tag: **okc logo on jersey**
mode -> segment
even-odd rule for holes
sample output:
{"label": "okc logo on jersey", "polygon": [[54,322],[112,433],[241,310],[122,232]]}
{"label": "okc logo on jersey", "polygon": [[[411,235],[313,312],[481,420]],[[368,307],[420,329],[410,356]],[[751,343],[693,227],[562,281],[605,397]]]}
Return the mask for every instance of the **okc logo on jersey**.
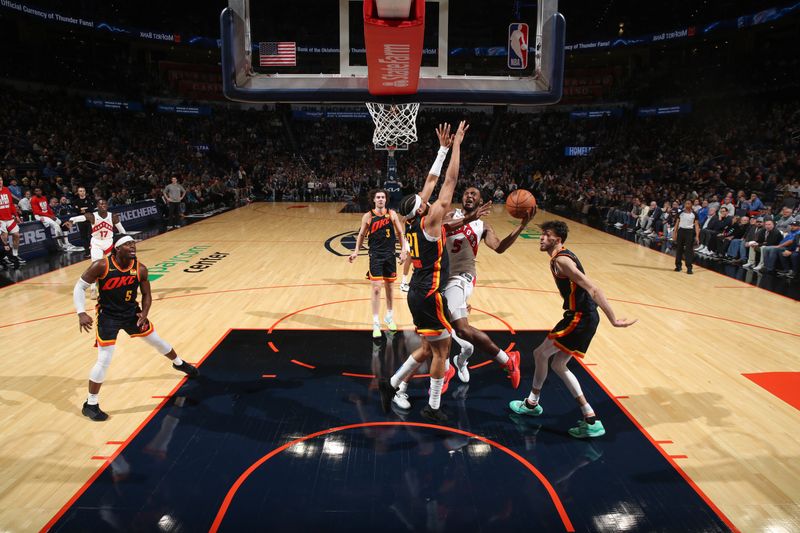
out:
{"label": "okc logo on jersey", "polygon": [[527,23],[513,23],[509,25],[508,58],[508,69],[523,69],[527,68],[528,62],[528,39],[529,31]]}

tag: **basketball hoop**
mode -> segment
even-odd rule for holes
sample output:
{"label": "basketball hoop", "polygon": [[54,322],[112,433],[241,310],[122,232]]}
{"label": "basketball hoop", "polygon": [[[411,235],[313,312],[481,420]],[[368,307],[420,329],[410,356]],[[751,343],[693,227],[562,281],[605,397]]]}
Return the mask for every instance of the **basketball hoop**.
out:
{"label": "basketball hoop", "polygon": [[375,125],[375,129],[373,137],[373,143],[377,149],[383,149],[400,145],[407,145],[417,141],[416,119],[419,108],[419,103],[398,104],[385,104],[373,102],[367,102],[366,104]]}

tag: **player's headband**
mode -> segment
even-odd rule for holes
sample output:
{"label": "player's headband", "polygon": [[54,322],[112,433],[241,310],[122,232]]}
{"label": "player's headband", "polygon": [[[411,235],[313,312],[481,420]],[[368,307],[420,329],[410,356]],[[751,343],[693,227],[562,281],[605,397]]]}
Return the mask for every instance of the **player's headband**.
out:
{"label": "player's headband", "polygon": [[115,249],[117,249],[122,245],[128,242],[134,242],[134,239],[130,236],[126,235],[118,240],[114,245]]}
{"label": "player's headband", "polygon": [[415,200],[413,208],[410,212],[405,215],[408,219],[409,218],[416,214],[417,212],[420,208],[422,204],[422,198],[417,194],[415,194]]}

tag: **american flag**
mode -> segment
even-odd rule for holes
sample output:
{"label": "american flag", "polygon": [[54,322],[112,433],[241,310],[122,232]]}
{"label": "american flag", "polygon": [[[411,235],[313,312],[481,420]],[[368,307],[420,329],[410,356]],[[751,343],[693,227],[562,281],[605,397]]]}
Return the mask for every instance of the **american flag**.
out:
{"label": "american flag", "polygon": [[259,42],[259,66],[296,66],[296,42]]}

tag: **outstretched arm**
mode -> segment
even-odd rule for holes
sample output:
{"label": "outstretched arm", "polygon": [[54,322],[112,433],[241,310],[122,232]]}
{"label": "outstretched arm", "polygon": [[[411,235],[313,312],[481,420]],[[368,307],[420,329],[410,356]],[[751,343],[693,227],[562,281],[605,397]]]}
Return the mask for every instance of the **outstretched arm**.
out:
{"label": "outstretched arm", "polygon": [[450,124],[441,124],[436,128],[436,133],[439,140],[440,146],[436,159],[429,172],[422,190],[419,194],[423,202],[428,202],[433,192],[440,175],[442,166],[450,147],[452,140],[450,133]]}
{"label": "outstretched arm", "polygon": [[501,254],[509,248],[516,240],[521,233],[535,216],[537,208],[533,207],[529,213],[521,221],[518,227],[513,230],[508,236],[501,240],[499,239],[494,231],[488,223],[485,224],[485,234],[484,239],[488,247],[494,250],[496,253]]}
{"label": "outstretched arm", "polygon": [[369,213],[365,213],[362,217],[361,226],[358,235],[356,245],[354,250],[351,254],[348,259],[351,263],[357,259],[360,250],[367,232],[370,218]]}
{"label": "outstretched arm", "polygon": [[120,215],[114,214],[112,216],[112,222],[117,230],[122,234],[126,233],[124,226],[121,224],[121,220],[119,216]]}
{"label": "outstretched arm", "polygon": [[453,217],[454,211],[449,213],[444,217],[443,224],[449,232],[476,220],[477,220],[491,212],[492,202],[489,201],[461,218],[457,219]]}
{"label": "outstretched arm", "polygon": [[[431,227],[438,227],[444,218],[444,214],[448,211],[450,207],[458,176],[460,165],[460,147],[466,132],[469,128],[465,121],[461,121],[452,142],[452,152],[450,161],[447,168],[445,179],[442,185],[437,201],[432,205],[428,216]],[[430,236],[435,236],[432,232]]]}
{"label": "outstretched arm", "polygon": [[638,319],[629,320],[625,318],[616,318],[615,314],[604,294],[601,289],[576,267],[576,264],[570,259],[563,256],[556,258],[556,264],[560,273],[567,276],[570,280],[586,290],[592,298],[603,311],[613,326],[618,327],[627,327],[635,323]]}

